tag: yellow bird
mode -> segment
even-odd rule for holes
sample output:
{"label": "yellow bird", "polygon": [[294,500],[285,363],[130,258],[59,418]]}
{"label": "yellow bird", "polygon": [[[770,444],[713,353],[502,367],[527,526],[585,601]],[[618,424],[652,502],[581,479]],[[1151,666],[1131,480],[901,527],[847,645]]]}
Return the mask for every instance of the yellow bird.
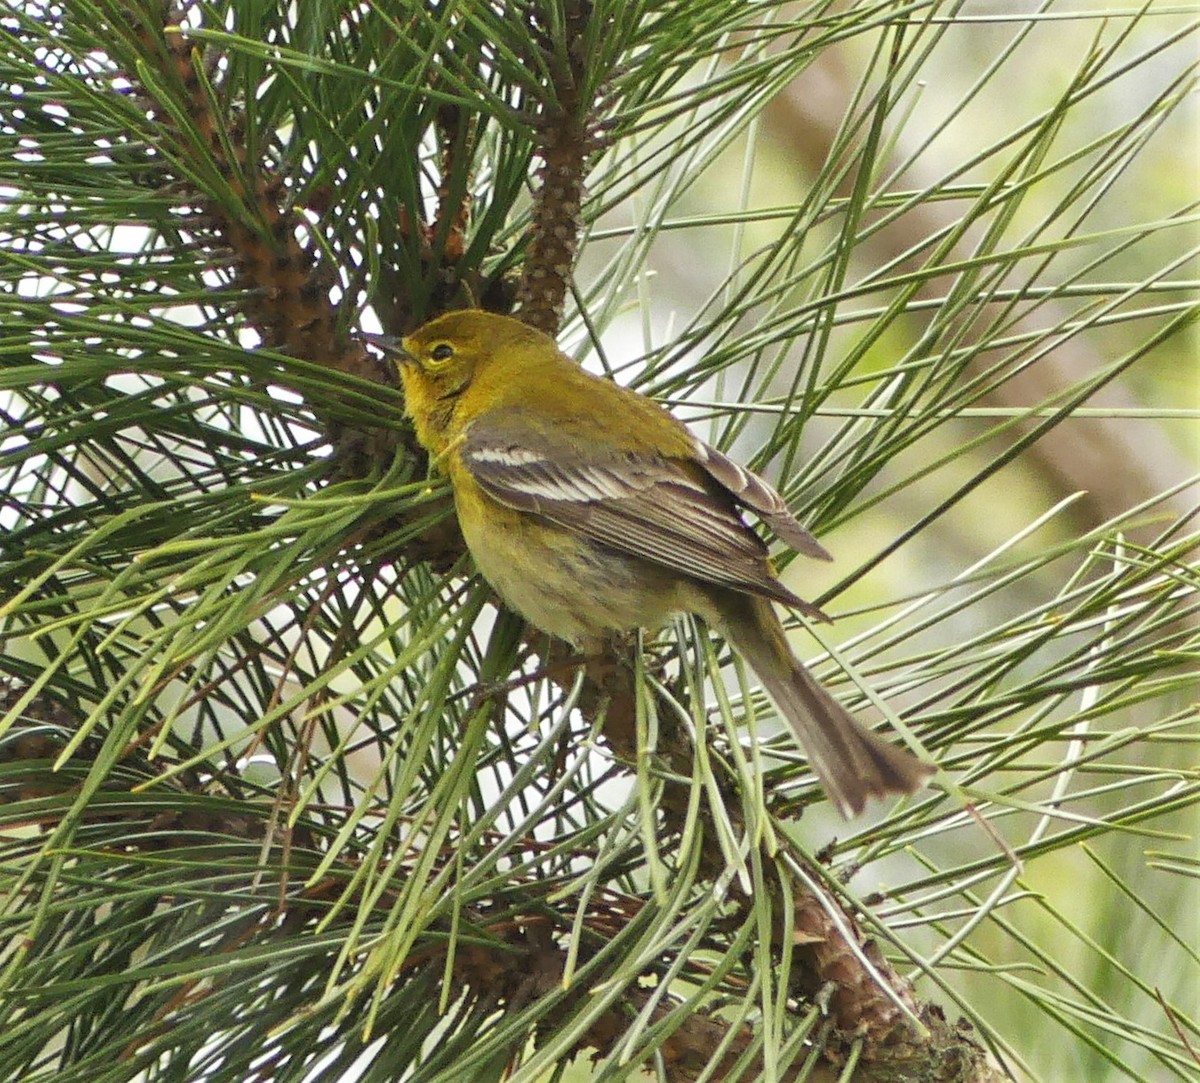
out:
{"label": "yellow bird", "polygon": [[813,558],[831,559],[767,483],[700,440],[653,400],[587,373],[558,349],[552,338],[510,317],[471,310],[447,313],[400,341],[368,335],[396,359],[417,438],[449,478],[463,535],[478,569],[505,602],[532,624],[588,653],[598,651],[615,632],[658,628],[675,613],[693,612],[724,634],[748,662],[800,742],[825,790],[844,817],[861,812],[868,798],[918,790],[935,769],[864,728],[821,687],[792,653],[772,601],[821,617],[821,613],[777,581],[763,541],[742,521],[738,506],[752,510],[790,547]]}

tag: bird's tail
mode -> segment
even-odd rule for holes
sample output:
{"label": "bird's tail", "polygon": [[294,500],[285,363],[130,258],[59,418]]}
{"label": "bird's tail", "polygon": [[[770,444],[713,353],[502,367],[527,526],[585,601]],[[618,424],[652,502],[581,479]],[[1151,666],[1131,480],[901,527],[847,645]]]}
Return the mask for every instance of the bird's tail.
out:
{"label": "bird's tail", "polygon": [[846,819],[862,812],[868,798],[916,792],[936,770],[900,747],[892,745],[862,726],[818,683],[790,650],[783,628],[769,601],[761,597],[723,592],[718,604],[724,632],[756,673],[773,702],[792,727],[827,795]]}

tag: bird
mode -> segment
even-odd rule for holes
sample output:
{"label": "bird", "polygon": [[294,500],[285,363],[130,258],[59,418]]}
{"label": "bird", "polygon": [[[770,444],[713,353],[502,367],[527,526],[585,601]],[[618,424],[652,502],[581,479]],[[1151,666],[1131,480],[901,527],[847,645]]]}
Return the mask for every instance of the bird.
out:
{"label": "bird", "polygon": [[585,655],[599,653],[615,635],[660,627],[677,614],[693,613],[725,637],[747,662],[797,739],[828,798],[847,820],[861,813],[870,799],[917,792],[936,770],[904,748],[892,744],[862,725],[813,677],[789,646],[775,603],[821,620],[825,614],[778,581],[765,541],[742,519],[742,509],[752,512],[786,545],[811,559],[832,559],[769,483],[700,439],[656,401],[581,368],[545,333],[509,316],[467,308],[442,314],[405,337],[366,335],[397,365],[414,434],[437,468],[448,477],[462,534],[477,569],[506,605],[542,632],[566,641]]}

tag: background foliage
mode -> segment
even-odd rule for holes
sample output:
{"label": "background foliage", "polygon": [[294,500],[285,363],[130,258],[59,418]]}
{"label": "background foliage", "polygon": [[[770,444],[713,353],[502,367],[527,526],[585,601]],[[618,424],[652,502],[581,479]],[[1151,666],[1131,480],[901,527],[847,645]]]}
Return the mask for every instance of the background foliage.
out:
{"label": "background foliage", "polygon": [[[205,4],[183,11],[70,0],[18,5],[0,20],[3,575],[0,752],[0,1021],[7,1078],[60,1080],[821,1078],[852,1062],[860,1079],[885,1078],[871,1029],[944,1009],[1016,1079],[1194,1079],[1196,749],[1195,167],[1182,160],[1193,115],[1195,29],[1179,9],[966,6],[952,3],[746,4],[739,0],[574,4]],[[632,684],[636,755],[627,755],[583,678],[548,679],[540,646],[492,605],[445,533],[446,504],[403,428],[401,397],[349,338],[360,325],[400,330],[443,308],[476,300],[557,322],[554,289],[571,287],[560,339],[582,362],[676,405],[705,435],[771,476],[839,558],[832,572],[782,561],[788,581],[839,619],[795,641],[848,704],[917,738],[946,771],[927,794],[847,826],[830,815],[794,747],[722,647],[685,622],[646,642]],[[952,1043],[911,1032],[926,1078],[956,1078]],[[840,966],[875,976],[859,1001],[829,976]],[[830,924],[876,937],[883,955],[819,931]],[[867,1039],[843,1027],[852,1000]]]}

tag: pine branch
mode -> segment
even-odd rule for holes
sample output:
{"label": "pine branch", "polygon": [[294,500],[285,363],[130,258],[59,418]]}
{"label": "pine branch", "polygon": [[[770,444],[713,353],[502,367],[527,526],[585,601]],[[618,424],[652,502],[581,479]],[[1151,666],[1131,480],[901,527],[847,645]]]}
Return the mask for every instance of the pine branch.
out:
{"label": "pine branch", "polygon": [[[1178,361],[1196,307],[1171,197],[1134,171],[1188,101],[1174,14],[1114,14],[1058,84],[1060,48],[1032,108],[995,60],[963,90],[935,55],[956,34],[1009,36],[1016,57],[1033,30],[1063,42],[1086,20],[923,20],[864,4],[801,11],[722,0],[637,4],[203,6],[180,11],[71,0],[59,10],[24,4],[5,16],[0,130],[9,199],[0,236],[4,442],[0,462],[0,671],[11,679],[0,707],[0,1019],[7,1063],[29,1080],[123,1083],[165,1072],[219,1080],[378,1077],[536,1081],[569,1071],[692,1079],[951,1079],[1062,1075],[1188,1078],[1198,1033],[1185,1005],[1192,958],[1177,934],[1193,911],[1185,828],[1195,810],[1197,537],[1186,487],[1165,486],[1082,535],[1060,527],[1069,506],[1000,487],[1037,446],[1029,434],[1090,422],[1089,395],[1120,372]],[[691,624],[603,659],[562,658],[469,579],[446,500],[400,423],[401,395],[352,340],[368,309],[393,334],[463,303],[510,312],[519,311],[618,377],[686,408],[712,439],[769,472],[818,528],[843,525],[841,584],[795,583],[841,616],[814,668],[855,712],[904,726],[946,766],[945,787],[851,825],[830,822],[806,765],[751,683]],[[803,190],[766,188],[760,118],[806,66],[833,53],[855,67]],[[1108,367],[996,410],[1053,346],[1103,336]],[[869,255],[891,221],[935,224],[881,260]],[[645,356],[611,332],[634,303],[644,319]],[[915,139],[927,84],[952,119]],[[1066,891],[1043,862],[1076,872],[1083,852],[1093,878]],[[951,120],[970,104],[994,129],[953,133]],[[966,540],[935,533],[961,507],[969,512]],[[1073,903],[1085,894],[1108,907],[1098,928]],[[1161,424],[1191,419],[1174,399]]]}

